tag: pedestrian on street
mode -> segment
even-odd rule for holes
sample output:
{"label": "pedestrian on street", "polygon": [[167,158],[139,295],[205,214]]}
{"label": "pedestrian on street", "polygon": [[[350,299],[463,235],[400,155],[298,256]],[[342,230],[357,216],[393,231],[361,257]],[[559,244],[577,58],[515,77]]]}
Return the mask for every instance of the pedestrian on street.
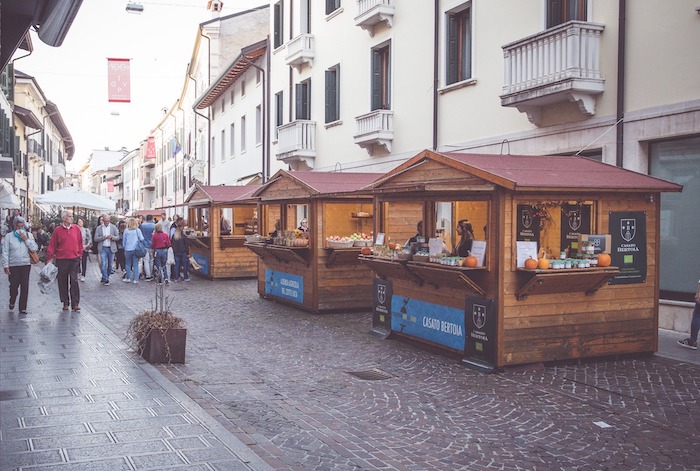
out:
{"label": "pedestrian on street", "polygon": [[175,259],[175,264],[172,268],[171,277],[171,281],[178,281],[182,279],[185,281],[190,281],[188,270],[189,260],[189,242],[186,235],[184,233],[186,222],[184,218],[177,218],[176,228],[173,234],[171,241],[172,246]]}
{"label": "pedestrian on street", "polygon": [[69,210],[63,210],[61,214],[62,224],[55,227],[50,239],[47,251],[47,260],[53,260],[58,269],[57,277],[60,299],[63,304],[63,311],[68,310],[70,305],[74,311],[80,311],[80,288],[79,283],[80,263],[83,251],[82,235],[77,225],[72,224],[73,212]]}
{"label": "pedestrian on street", "polygon": [[700,330],[700,281],[699,279],[697,288],[694,299],[695,303],[694,309],[692,315],[690,337],[686,339],[677,341],[680,346],[694,350],[697,350],[697,346],[698,334]]}
{"label": "pedestrian on street", "polygon": [[122,274],[122,279],[126,278],[126,262],[124,249],[123,244],[123,235],[126,228],[126,223],[123,221],[119,221],[117,226],[119,232],[120,238],[117,242],[117,250],[115,260],[115,271],[121,268]]}
{"label": "pedestrian on street", "polygon": [[111,217],[107,214],[103,214],[101,218],[103,222],[96,229],[94,240],[98,243],[98,252],[100,257],[102,274],[101,283],[105,286],[109,286],[109,275],[111,274],[114,256],[117,251],[117,242],[120,238],[119,232],[116,226],[111,223]]}
{"label": "pedestrian on street", "polygon": [[13,219],[14,231],[7,233],[3,241],[2,254],[2,262],[5,272],[9,277],[9,309],[13,310],[16,302],[19,290],[19,310],[20,314],[27,314],[27,305],[29,285],[29,278],[31,266],[29,251],[38,251],[38,247],[31,233],[25,229],[25,221],[20,215]]}
{"label": "pedestrian on street", "polygon": [[155,231],[152,238],[151,250],[152,249],[155,266],[155,271],[159,276],[158,278],[160,283],[164,281],[167,285],[169,282],[167,271],[167,256],[168,250],[171,245],[170,239],[167,233],[163,231],[163,227],[161,223],[157,223],[155,226]]}
{"label": "pedestrian on street", "polygon": [[151,243],[153,234],[155,230],[155,226],[152,215],[146,215],[146,221],[142,223],[139,227],[144,237],[144,244],[147,250],[146,255],[142,259],[143,261],[144,273],[146,281],[151,281],[153,278],[153,255],[151,249]]}
{"label": "pedestrian on street", "polygon": [[164,232],[169,235],[169,232],[171,224],[167,217],[166,211],[161,213],[161,218],[159,222],[161,223],[163,228],[163,232]]}
{"label": "pedestrian on street", "polygon": [[85,280],[87,264],[92,244],[92,237],[91,232],[88,228],[84,227],[84,222],[80,217],[77,222],[79,227],[80,227],[83,241],[83,245],[84,249],[82,254],[81,267],[81,274],[80,281],[84,282]]}
{"label": "pedestrian on street", "polygon": [[179,217],[176,213],[173,217],[172,222],[170,226],[169,231],[167,232],[172,242],[176,228],[177,230]]}
{"label": "pedestrian on street", "polygon": [[134,284],[138,284],[139,272],[139,257],[135,256],[135,251],[139,242],[140,241],[144,241],[144,237],[141,231],[138,227],[137,219],[133,218],[129,218],[127,221],[127,225],[123,235],[123,243],[126,261],[126,277],[122,280],[125,282],[133,282]]}

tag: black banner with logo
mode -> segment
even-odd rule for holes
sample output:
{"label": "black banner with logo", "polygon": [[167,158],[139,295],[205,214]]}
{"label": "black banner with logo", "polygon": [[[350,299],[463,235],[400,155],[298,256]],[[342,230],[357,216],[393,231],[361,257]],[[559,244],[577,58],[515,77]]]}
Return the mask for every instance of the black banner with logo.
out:
{"label": "black banner with logo", "polygon": [[569,257],[572,258],[576,256],[579,250],[578,243],[579,234],[591,234],[591,205],[563,204],[561,208],[561,237],[560,241],[562,250],[569,248]]}
{"label": "black banner with logo", "polygon": [[393,293],[392,281],[375,278],[373,282],[373,329],[385,331],[388,334],[391,330],[391,301]]}
{"label": "black banner with logo", "polygon": [[646,212],[641,211],[637,212],[628,211],[624,212],[609,212],[609,232],[611,236],[612,244],[610,252],[612,265],[620,268],[620,274],[610,281],[610,284],[632,284],[645,282],[647,265],[646,224]]}
{"label": "black banner with logo", "polygon": [[483,363],[493,366],[496,364],[496,330],[497,324],[495,304],[494,300],[472,297],[466,297],[465,320],[466,333],[465,352],[465,357],[478,360]]}
{"label": "black banner with logo", "polygon": [[538,217],[536,217],[536,210],[530,205],[517,205],[517,241],[536,241],[539,245],[540,231],[540,222]]}

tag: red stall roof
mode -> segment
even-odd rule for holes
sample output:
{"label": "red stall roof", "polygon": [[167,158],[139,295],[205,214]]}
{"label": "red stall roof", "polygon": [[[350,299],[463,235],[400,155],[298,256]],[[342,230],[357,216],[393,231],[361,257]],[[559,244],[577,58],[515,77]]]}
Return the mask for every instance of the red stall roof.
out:
{"label": "red stall roof", "polygon": [[375,173],[329,172],[291,171],[281,170],[271,177],[269,181],[254,193],[254,196],[259,196],[265,193],[265,189],[273,185],[281,179],[291,179],[307,190],[310,196],[324,194],[335,194],[355,192],[362,189],[382,176],[382,174]]}
{"label": "red stall roof", "polygon": [[451,153],[438,153],[426,150],[391,171],[384,178],[370,186],[380,187],[394,177],[403,173],[411,167],[427,159],[436,161],[474,175],[496,185],[516,191],[582,191],[601,190],[619,192],[680,192],[683,186],[671,182],[583,157],[573,156],[539,156]]}
{"label": "red stall roof", "polygon": [[196,185],[196,187],[192,193],[187,199],[186,203],[193,205],[200,205],[233,203],[251,199],[254,192],[261,187],[258,185],[232,186],[221,185],[215,186]]}

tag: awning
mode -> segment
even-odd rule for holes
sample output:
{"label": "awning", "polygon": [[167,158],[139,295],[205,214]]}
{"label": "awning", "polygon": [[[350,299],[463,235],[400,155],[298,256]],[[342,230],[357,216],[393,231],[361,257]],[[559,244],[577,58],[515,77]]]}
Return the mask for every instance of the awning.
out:
{"label": "awning", "polygon": [[16,116],[27,126],[33,129],[43,129],[42,123],[38,119],[31,110],[15,105],[13,111]]}

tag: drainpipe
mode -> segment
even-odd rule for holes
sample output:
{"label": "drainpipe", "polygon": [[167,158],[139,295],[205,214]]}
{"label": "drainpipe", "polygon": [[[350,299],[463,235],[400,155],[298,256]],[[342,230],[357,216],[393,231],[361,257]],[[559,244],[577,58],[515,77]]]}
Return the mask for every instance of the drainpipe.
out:
{"label": "drainpipe", "polygon": [[432,134],[432,147],[434,151],[437,151],[438,143],[438,126],[439,122],[438,113],[438,98],[439,76],[439,22],[440,0],[435,0],[434,5],[434,48],[433,53],[434,57],[433,72],[433,111]]}
{"label": "drainpipe", "polygon": [[[207,184],[210,184],[211,180],[211,121],[208,115],[204,118],[207,120]],[[203,34],[203,30],[200,25],[200,34],[202,37],[207,39],[208,45],[208,51],[207,58],[208,62],[207,71],[207,86],[211,86],[211,39],[207,36]],[[211,114],[210,113],[210,108],[207,108],[207,115]]]}
{"label": "drainpipe", "polygon": [[[202,114],[198,112],[196,108],[192,107],[195,114],[195,120],[194,127],[195,131],[195,135],[194,156],[196,161],[198,154],[197,137],[196,133],[198,129],[197,124],[197,116],[204,118],[207,122],[207,127],[210,135],[210,121],[209,117]],[[194,81],[195,85],[195,95],[197,92],[197,80],[189,74],[189,78]],[[206,182],[209,183],[209,181]],[[209,176],[210,178],[210,173]]]}
{"label": "drainpipe", "polygon": [[616,130],[616,166],[623,168],[624,160],[624,104],[625,82],[625,59],[626,37],[626,0],[619,0],[618,40],[617,80],[617,107],[616,116],[618,124]]}
{"label": "drainpipe", "polygon": [[242,53],[241,58],[249,64],[249,66],[253,67],[262,73],[262,87],[263,91],[262,108],[262,139],[263,153],[262,169],[263,183],[265,183],[269,177],[269,147],[266,141],[268,131],[266,126],[263,124],[267,122],[267,110],[269,102],[268,87],[265,70],[257,65],[249,58]]}

